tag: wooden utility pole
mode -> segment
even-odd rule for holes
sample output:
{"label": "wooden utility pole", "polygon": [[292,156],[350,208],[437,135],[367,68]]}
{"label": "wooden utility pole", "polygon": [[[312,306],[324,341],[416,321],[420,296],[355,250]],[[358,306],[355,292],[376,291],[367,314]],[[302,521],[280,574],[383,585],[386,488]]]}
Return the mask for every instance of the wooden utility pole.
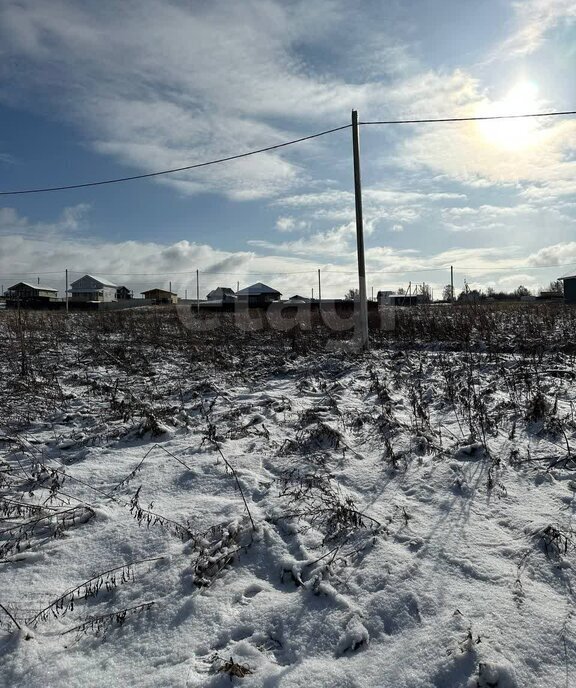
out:
{"label": "wooden utility pole", "polygon": [[320,304],[321,302],[321,271],[322,270],[318,269],[318,300]]}
{"label": "wooden utility pole", "polygon": [[197,295],[196,293],[197,307],[197,312],[199,315],[200,309],[199,286],[199,271],[197,268],[196,273],[196,289]]}
{"label": "wooden utility pole", "polygon": [[454,302],[454,285],[453,270],[453,266],[451,266],[450,269],[451,289],[451,302]]}
{"label": "wooden utility pole", "polygon": [[361,186],[361,178],[358,115],[357,110],[352,110],[352,127],[354,171],[357,247],[358,269],[359,285],[360,315],[360,342],[363,349],[367,350],[369,346],[368,331],[368,315],[366,285],[364,244],[363,231],[363,220]]}
{"label": "wooden utility pole", "polygon": [[68,273],[68,269],[66,269],[65,272],[65,294],[66,312],[68,313],[69,309],[69,305],[68,284],[69,280]]}

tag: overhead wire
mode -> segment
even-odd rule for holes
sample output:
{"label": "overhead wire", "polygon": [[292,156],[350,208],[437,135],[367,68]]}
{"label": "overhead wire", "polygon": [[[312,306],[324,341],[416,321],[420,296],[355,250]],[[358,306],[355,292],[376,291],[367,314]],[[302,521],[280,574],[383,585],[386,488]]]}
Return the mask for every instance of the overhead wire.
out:
{"label": "overhead wire", "polygon": [[32,194],[68,190],[114,184],[181,172],[236,160],[293,145],[305,141],[317,138],[339,131],[350,128],[351,124],[345,125],[270,146],[242,153],[180,167],[147,173],[104,180],[59,186],[7,191],[0,191],[0,196]]}
{"label": "overhead wire", "polygon": [[437,123],[466,122],[498,120],[504,120],[526,118],[535,118],[576,115],[576,110],[570,110],[568,111],[559,111],[539,113],[530,113],[506,115],[495,115],[477,116],[457,117],[435,118],[423,118],[388,120],[364,121],[359,121],[360,126],[372,125],[418,124]]}
{"label": "overhead wire", "polygon": [[[351,124],[344,125],[276,144],[257,149],[212,160],[169,169],[134,175],[96,181],[56,186],[4,191],[0,191],[0,196],[33,194],[69,190],[115,184],[166,175],[201,168],[232,161],[275,150],[351,128]],[[440,123],[482,121],[565,116],[576,115],[576,110],[554,112],[460,117],[400,119],[365,121],[359,122],[360,126],[375,125],[394,125]]]}
{"label": "overhead wire", "polygon": [[[451,264],[460,272],[475,270],[490,272],[543,269],[552,269],[576,266],[576,262],[571,263],[536,265],[499,265],[494,267]],[[199,275],[206,277],[214,275],[245,276],[264,276],[317,274],[318,268],[311,268],[306,270],[290,271],[226,272],[205,270],[199,270]],[[141,272],[133,273],[129,272],[113,273],[95,271],[99,277],[170,277],[196,274],[196,270],[191,271],[154,273],[156,272]],[[385,275],[392,274],[414,274],[426,272],[447,272],[452,265],[447,264],[443,266],[408,268],[404,270],[366,270],[366,273],[374,275],[379,274]],[[60,271],[40,272],[34,271],[5,274],[0,274],[0,278],[13,277],[34,276],[48,274],[65,275],[65,270]],[[344,270],[325,268],[320,268],[323,275],[331,274],[340,275],[358,274],[356,270]],[[91,274],[83,271],[69,271],[68,276]],[[146,282],[150,280],[139,280]]]}
{"label": "overhead wire", "polygon": [[[191,170],[240,159],[289,146],[350,128],[351,123],[281,143],[242,153],[186,166],[142,174],[84,183],[10,191],[0,191],[0,196],[30,194],[68,190],[114,184],[148,178]],[[459,117],[397,119],[366,121],[359,122],[360,126],[379,125],[444,123],[551,117],[576,115],[576,110],[553,112]],[[502,270],[525,270],[555,268],[576,265],[576,263],[565,263],[567,264],[531,266],[516,265],[488,268],[484,266],[458,266],[459,271],[482,270],[488,272],[494,272]],[[314,273],[315,269],[301,271],[235,272],[213,271],[199,271],[204,275],[285,275]],[[407,274],[448,270],[449,266],[441,267],[418,268],[403,270],[367,270],[367,274]],[[149,273],[105,273],[106,276],[158,276],[193,275],[197,271],[186,271],[184,272]],[[48,275],[61,274],[65,271],[35,271],[2,275],[2,277],[29,275]],[[355,271],[332,270],[324,269],[324,274],[355,274]],[[84,274],[78,270],[68,274]]]}

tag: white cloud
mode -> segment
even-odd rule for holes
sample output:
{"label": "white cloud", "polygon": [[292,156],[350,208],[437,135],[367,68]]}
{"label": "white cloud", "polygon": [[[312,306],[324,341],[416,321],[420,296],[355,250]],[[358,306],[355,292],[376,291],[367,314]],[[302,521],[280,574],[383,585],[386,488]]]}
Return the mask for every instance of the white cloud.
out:
{"label": "white cloud", "polygon": [[550,207],[528,203],[516,203],[511,205],[501,206],[486,204],[475,207],[471,206],[444,208],[441,213],[442,228],[450,232],[463,232],[481,235],[488,230],[501,230],[509,233],[517,231],[528,233],[532,227],[539,227],[551,226],[565,228],[576,223],[576,217],[569,214],[573,209],[571,203],[561,204],[556,204]]}
{"label": "white cloud", "polygon": [[331,257],[346,257],[350,255],[352,246],[351,242],[356,232],[355,224],[351,222],[324,232],[317,232],[295,240],[276,243],[266,240],[249,240],[248,244],[254,247],[284,253],[306,256]]}
{"label": "white cloud", "polygon": [[447,174],[452,178],[460,182],[477,186],[480,179],[484,185],[508,185],[526,181],[544,184],[551,191],[556,184],[564,185],[571,182],[576,171],[576,163],[570,159],[570,152],[576,150],[576,121],[566,120],[540,126],[534,133],[534,140],[523,148],[513,151],[503,149],[495,143],[485,139],[475,123],[463,123],[451,130],[428,129],[405,142],[402,147],[402,156],[398,158],[398,163],[408,168],[426,167]]}
{"label": "white cloud", "polygon": [[[395,189],[382,189],[375,187],[370,187],[363,190],[363,211],[366,231],[368,234],[374,231],[383,220],[387,223],[386,228],[397,227],[390,231],[402,231],[405,225],[417,221],[427,209],[430,203],[443,202],[447,200],[466,200],[466,195],[452,192],[413,192]],[[327,221],[342,224],[352,223],[355,219],[354,195],[351,191],[331,190],[285,196],[275,199],[272,205],[298,210],[307,220],[308,227],[314,227],[314,221]]]}
{"label": "white cloud", "polygon": [[[47,238],[64,231],[68,232],[77,230],[85,225],[87,215],[90,209],[90,205],[82,203],[74,206],[65,207],[62,211],[60,217],[51,222],[42,221],[35,222],[26,217],[20,215],[13,207],[0,207],[0,236],[20,234],[25,235],[37,236],[42,235]],[[0,243],[0,251],[7,248]]]}
{"label": "white cloud", "polygon": [[[406,205],[414,203],[431,202],[447,200],[466,200],[466,195],[461,193],[447,192],[433,192],[427,193],[401,190],[397,189],[381,189],[377,187],[367,187],[362,190],[363,202],[384,205]],[[327,190],[313,193],[298,194],[280,197],[274,201],[274,205],[301,208],[320,206],[335,206],[350,205],[354,203],[354,193],[350,191],[336,190]]]}
{"label": "white cloud", "polygon": [[309,222],[295,218],[291,216],[279,216],[276,221],[276,228],[279,232],[286,233],[303,230],[309,227]]}
{"label": "white cloud", "polygon": [[557,265],[576,264],[576,242],[563,242],[540,249],[528,257],[529,263],[536,266],[553,265]]}
{"label": "white cloud", "polygon": [[[381,89],[374,83],[347,83],[338,77],[314,72],[303,62],[299,47],[316,37],[306,19],[320,12],[324,28],[341,21],[341,3],[324,2],[313,6],[303,0],[288,4],[268,0],[231,3],[221,0],[202,5],[186,4],[173,0],[126,0],[121,7],[109,0],[84,5],[68,0],[39,3],[34,0],[8,0],[0,6],[0,36],[5,66],[0,69],[6,85],[2,98],[23,104],[30,99],[37,108],[40,99],[81,125],[96,150],[142,171],[177,167],[246,151],[292,138],[296,131],[268,123],[272,119],[296,122],[298,127],[341,122],[342,114],[379,98]],[[167,177],[161,180],[188,194],[214,190],[239,200],[269,197],[293,187],[303,176],[292,158],[299,153],[285,150],[213,168]],[[15,79],[10,71],[15,59],[22,67],[22,78]],[[321,141],[306,143],[308,155],[322,145]]]}
{"label": "white cloud", "polygon": [[[514,120],[491,122],[466,122],[437,125],[417,125],[407,128],[394,153],[387,161],[409,171],[426,169],[441,175],[442,181],[451,180],[479,189],[495,186],[512,188],[522,181],[534,185],[546,185],[550,191],[557,184],[560,188],[572,185],[576,170],[576,120],[567,118],[537,120]],[[480,81],[464,70],[458,69],[448,73],[434,71],[422,72],[398,83],[388,94],[391,103],[396,103],[396,110],[406,116],[463,117],[540,112],[553,109],[529,82],[518,82],[507,92],[494,97]]]}
{"label": "white cloud", "polygon": [[512,4],[516,15],[516,27],[512,34],[496,51],[497,57],[523,56],[534,52],[541,46],[547,34],[561,23],[573,23],[576,19],[576,5],[573,0],[518,0]]}
{"label": "white cloud", "polygon": [[[246,285],[258,281],[270,282],[284,294],[306,292],[316,285],[318,267],[322,268],[323,291],[326,297],[338,297],[355,285],[357,268],[354,247],[354,223],[280,244],[253,240],[250,251],[221,251],[207,244],[180,241],[170,245],[155,242],[82,239],[70,217],[85,211],[76,208],[66,209],[51,223],[35,223],[21,216],[12,209],[2,208],[0,214],[2,237],[0,244],[0,278],[5,287],[21,279],[34,279],[40,273],[58,271],[60,274],[42,276],[42,280],[63,291],[64,269],[68,267],[73,278],[90,271],[107,277],[118,283],[124,283],[136,292],[154,286],[167,287],[169,280],[182,297],[186,289],[191,297],[195,294],[195,270],[201,270],[201,295],[218,286]],[[476,284],[495,284],[510,278],[514,287],[522,281],[528,286],[547,283],[562,271],[555,268],[536,270],[530,283],[523,267],[527,265],[538,267],[576,262],[576,242],[566,242],[543,248],[527,256],[522,247],[513,245],[494,247],[460,248],[425,254],[415,249],[397,249],[385,245],[367,248],[366,257],[369,283],[377,288],[394,288],[409,281],[430,281],[438,290],[449,279],[449,266],[454,264],[458,285],[463,277]]]}
{"label": "white cloud", "polygon": [[[563,196],[572,196],[576,195],[576,180],[568,179],[552,181],[536,185],[526,185],[519,193],[520,196],[532,202],[537,202],[548,203],[554,200],[556,207],[560,203],[559,198]],[[567,205],[564,201],[561,205]]]}

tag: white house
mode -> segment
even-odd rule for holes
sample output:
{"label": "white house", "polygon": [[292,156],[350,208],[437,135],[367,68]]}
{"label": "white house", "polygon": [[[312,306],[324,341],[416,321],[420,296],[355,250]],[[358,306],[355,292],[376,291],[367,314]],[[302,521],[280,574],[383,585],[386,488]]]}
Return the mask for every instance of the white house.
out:
{"label": "white house", "polygon": [[103,278],[90,275],[88,274],[71,283],[69,291],[72,301],[95,302],[112,302],[117,301],[117,285]]}

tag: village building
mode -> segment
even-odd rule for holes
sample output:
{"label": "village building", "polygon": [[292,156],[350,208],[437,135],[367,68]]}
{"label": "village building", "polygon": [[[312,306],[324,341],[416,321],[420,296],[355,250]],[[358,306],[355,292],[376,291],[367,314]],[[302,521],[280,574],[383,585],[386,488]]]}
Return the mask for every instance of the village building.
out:
{"label": "village building", "polygon": [[389,298],[395,295],[394,291],[389,290],[387,291],[377,291],[377,301],[378,305],[392,305]]}
{"label": "village building", "polygon": [[576,304],[576,275],[560,277],[559,280],[563,282],[564,288],[564,302],[568,304]]}
{"label": "village building", "polygon": [[311,299],[307,297],[305,297],[297,294],[290,297],[289,296],[288,302],[295,303],[311,303]]}
{"label": "village building", "polygon": [[56,301],[57,297],[57,289],[43,285],[24,282],[20,282],[10,287],[9,287],[5,295],[7,304],[12,305],[22,304],[23,305],[35,305],[39,306]]}
{"label": "village building", "polygon": [[217,288],[209,292],[206,297],[208,302],[232,303],[236,301],[236,296],[232,288],[226,287],[217,287]]}
{"label": "village building", "polygon": [[129,300],[133,298],[133,294],[131,290],[130,290],[125,286],[119,286],[116,290],[116,300],[119,301]]}
{"label": "village building", "polygon": [[87,274],[71,283],[69,291],[72,302],[113,302],[117,301],[117,292],[118,286],[103,278]]}
{"label": "village building", "polygon": [[236,295],[238,302],[252,307],[257,307],[264,306],[275,301],[279,300],[281,296],[280,292],[260,282],[258,282],[243,289],[236,292]]}
{"label": "village building", "polygon": [[559,301],[563,300],[564,296],[562,292],[558,291],[542,290],[536,298],[539,300],[555,301]]}
{"label": "village building", "polygon": [[169,304],[178,304],[178,295],[172,291],[156,288],[141,292],[142,296],[147,300],[153,301],[156,305]]}

